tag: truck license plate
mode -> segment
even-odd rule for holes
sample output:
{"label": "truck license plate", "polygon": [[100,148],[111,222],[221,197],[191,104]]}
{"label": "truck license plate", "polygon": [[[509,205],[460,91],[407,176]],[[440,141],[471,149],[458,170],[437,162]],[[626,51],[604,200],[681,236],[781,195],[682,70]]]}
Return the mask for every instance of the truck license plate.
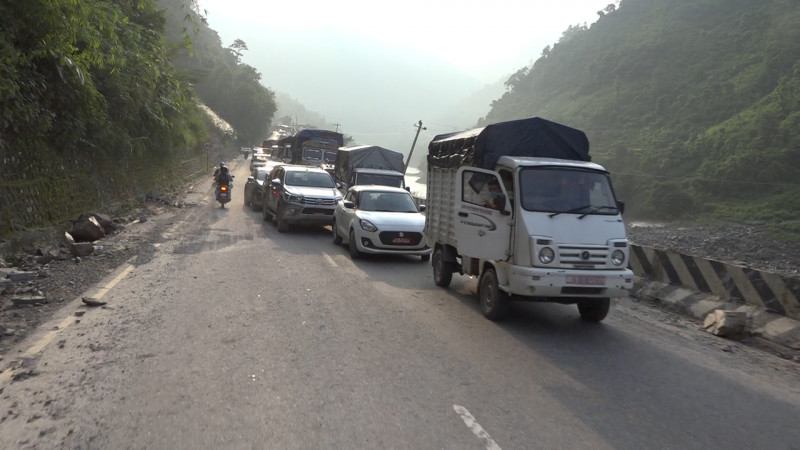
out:
{"label": "truck license plate", "polygon": [[567,284],[590,285],[605,285],[605,276],[577,275],[567,275],[566,280]]}
{"label": "truck license plate", "polygon": [[397,237],[392,240],[393,245],[394,244],[410,244],[411,242],[410,238],[398,237]]}

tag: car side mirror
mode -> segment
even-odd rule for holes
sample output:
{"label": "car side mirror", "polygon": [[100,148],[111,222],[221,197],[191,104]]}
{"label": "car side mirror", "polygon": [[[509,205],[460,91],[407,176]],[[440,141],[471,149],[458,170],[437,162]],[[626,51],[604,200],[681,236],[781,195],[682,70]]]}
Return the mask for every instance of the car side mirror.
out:
{"label": "car side mirror", "polygon": [[281,183],[280,179],[276,178],[276,179],[271,180],[271,184],[274,186],[280,186],[281,184]]}
{"label": "car side mirror", "polygon": [[617,201],[617,207],[621,215],[622,214],[623,214],[625,210],[625,203],[622,201]]}
{"label": "car side mirror", "polygon": [[348,209],[350,209],[355,208],[355,204],[353,201],[347,200],[345,201],[343,201],[343,206]]}
{"label": "car side mirror", "polygon": [[252,182],[256,179],[252,176],[249,176],[247,180],[247,182]]}
{"label": "car side mirror", "polygon": [[422,204],[424,205],[419,205],[418,208],[420,212],[424,212],[426,209],[426,205]]}
{"label": "car side mirror", "polygon": [[411,187],[407,186],[406,185],[405,190],[410,193],[410,188]]}

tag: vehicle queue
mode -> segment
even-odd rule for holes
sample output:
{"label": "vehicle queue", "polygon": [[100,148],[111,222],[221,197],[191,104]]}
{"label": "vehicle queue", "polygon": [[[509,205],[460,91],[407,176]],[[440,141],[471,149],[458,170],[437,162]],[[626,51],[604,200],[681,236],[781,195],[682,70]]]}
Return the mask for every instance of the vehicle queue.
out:
{"label": "vehicle queue", "polygon": [[261,149],[253,153],[253,158],[259,158],[259,162],[255,164],[251,161],[251,173],[243,189],[244,201],[252,210],[262,212],[262,220],[274,222],[279,233],[289,232],[291,226],[331,226],[333,244],[346,244],[352,258],[357,258],[365,254],[397,254],[419,256],[423,262],[429,260],[432,250],[427,244],[424,232],[425,221],[423,205],[418,206],[407,189],[376,184],[345,186],[334,181],[330,155],[315,162],[313,158],[293,164],[290,150],[276,146],[268,151]]}

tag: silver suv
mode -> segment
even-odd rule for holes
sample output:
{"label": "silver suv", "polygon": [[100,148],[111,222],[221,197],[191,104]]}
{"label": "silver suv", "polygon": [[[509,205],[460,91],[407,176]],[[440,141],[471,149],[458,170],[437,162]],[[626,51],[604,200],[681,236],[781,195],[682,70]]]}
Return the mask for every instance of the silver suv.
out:
{"label": "silver suv", "polygon": [[281,165],[274,168],[269,177],[269,182],[265,186],[266,192],[264,196],[263,211],[263,220],[274,219],[277,223],[277,231],[282,232],[287,231],[289,224],[311,224],[326,225],[331,223],[336,204],[342,197],[330,174],[321,168],[299,165]]}

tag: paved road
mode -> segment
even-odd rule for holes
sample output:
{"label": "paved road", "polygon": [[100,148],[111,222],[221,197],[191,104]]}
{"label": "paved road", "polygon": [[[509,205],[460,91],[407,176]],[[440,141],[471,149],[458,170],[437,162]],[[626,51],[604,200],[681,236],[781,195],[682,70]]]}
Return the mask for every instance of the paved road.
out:
{"label": "paved road", "polygon": [[580,448],[779,449],[800,448],[800,372],[797,364],[700,332],[695,324],[628,299],[616,303],[608,319],[601,325],[582,323],[574,306],[515,304],[509,321],[494,324],[481,316],[474,294],[476,280],[456,276],[448,291],[434,286],[429,264],[412,257],[373,257],[352,261],[343,247],[334,246],[325,228],[296,228],[285,234],[242,205],[242,188],[247,173],[238,168],[233,202],[222,210],[203,192],[203,202],[169,227],[161,241],[86,294],[108,302],[108,308],[93,308],[76,317],[79,299],[19,346],[23,368],[0,376],[0,448],[404,448],[489,449]]}

